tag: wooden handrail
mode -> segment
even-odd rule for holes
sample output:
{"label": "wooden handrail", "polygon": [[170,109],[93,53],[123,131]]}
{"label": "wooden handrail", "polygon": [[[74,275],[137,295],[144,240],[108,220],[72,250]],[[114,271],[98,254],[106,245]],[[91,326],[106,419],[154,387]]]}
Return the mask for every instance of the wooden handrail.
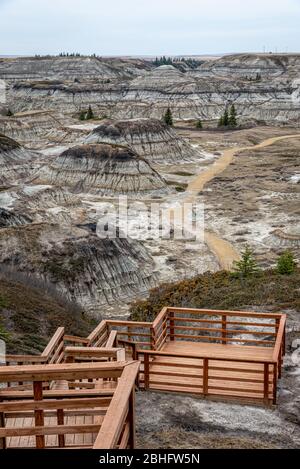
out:
{"label": "wooden handrail", "polygon": [[85,345],[89,344],[89,340],[87,338],[83,338],[78,336],[66,335],[64,335],[64,341],[69,342],[78,343],[87,344]]}
{"label": "wooden handrail", "polygon": [[15,363],[26,362],[39,363],[41,364],[46,362],[47,358],[39,355],[7,355],[5,356],[6,362],[17,362]]}
{"label": "wooden handrail", "polygon": [[43,399],[42,401],[26,400],[20,400],[13,402],[0,402],[0,412],[18,412],[42,409],[45,410],[50,410],[62,408],[65,409],[73,409],[88,408],[108,406],[111,402],[111,398],[105,397],[91,397],[87,398],[80,398],[53,399]]}
{"label": "wooden handrail", "polygon": [[278,331],[273,353],[273,361],[277,363],[278,363],[280,352],[283,343],[285,331],[286,317],[286,315],[284,314],[282,315],[281,316]]}
{"label": "wooden handrail", "polygon": [[222,310],[215,310],[197,309],[189,308],[171,307],[167,307],[168,312],[181,312],[189,314],[195,314],[212,316],[221,315],[221,316],[225,314],[228,316],[246,317],[261,318],[267,318],[272,319],[281,318],[282,314],[278,313],[279,314],[269,313],[260,313],[240,311]]}
{"label": "wooden handrail", "polygon": [[152,325],[152,326],[155,330],[159,325],[160,321],[164,319],[168,314],[168,308],[166,307],[165,306],[157,316],[153,322]]}
{"label": "wooden handrail", "polygon": [[114,376],[119,377],[121,374],[123,369],[127,362],[106,362],[101,364],[97,363],[81,364],[68,364],[34,365],[11,366],[1,368],[0,373],[0,382],[7,382],[5,383],[24,381],[48,381],[70,379],[89,379]]}
{"label": "wooden handrail", "polygon": [[119,379],[117,388],[111,401],[111,403],[105,416],[100,430],[93,447],[95,449],[113,449],[117,445],[125,424],[127,415],[129,411],[129,400],[134,388],[140,365],[139,362],[133,362],[125,367],[121,377]]}
{"label": "wooden handrail", "polygon": [[118,361],[125,361],[124,349],[120,348],[96,347],[66,347],[65,352],[65,358],[67,359],[70,357],[76,359],[76,358],[80,359],[81,358],[93,360],[93,359],[108,358],[113,358]]}
{"label": "wooden handrail", "polygon": [[200,353],[199,354],[195,353],[186,353],[182,352],[178,353],[174,352],[167,352],[159,351],[145,350],[137,349],[137,355],[143,354],[146,355],[151,356],[181,357],[195,359],[202,359],[207,358],[216,361],[234,362],[249,363],[261,363],[261,364],[265,363],[272,364],[277,363],[272,359],[262,358],[256,359],[254,358],[250,359],[236,358],[220,357],[216,357],[211,354],[206,356]]}
{"label": "wooden handrail", "polygon": [[87,338],[90,344],[94,340],[95,340],[100,333],[106,330],[107,330],[107,321],[103,320],[102,320],[96,328],[91,332]]}
{"label": "wooden handrail", "polygon": [[108,339],[106,343],[106,348],[112,348],[116,345],[117,337],[117,331],[115,330],[110,332]]}
{"label": "wooden handrail", "polygon": [[49,358],[49,357],[59,343],[59,342],[63,340],[64,334],[64,327],[59,327],[48,344],[44,350],[41,355],[42,357]]}
{"label": "wooden handrail", "polygon": [[149,328],[153,327],[153,323],[151,322],[140,322],[130,321],[112,320],[108,320],[106,321],[107,325],[124,326],[130,327],[133,328],[145,327],[151,329]]}

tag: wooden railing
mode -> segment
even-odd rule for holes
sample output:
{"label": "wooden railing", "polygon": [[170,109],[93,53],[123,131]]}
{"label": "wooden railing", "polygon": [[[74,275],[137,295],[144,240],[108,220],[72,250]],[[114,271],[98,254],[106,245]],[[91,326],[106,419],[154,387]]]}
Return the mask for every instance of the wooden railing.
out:
{"label": "wooden railing", "polygon": [[[171,390],[201,394],[205,396],[222,394],[231,397],[250,397],[254,400],[260,400],[265,404],[276,403],[277,393],[277,379],[281,377],[282,358],[284,354],[285,342],[285,330],[286,316],[281,314],[210,310],[198,310],[186,308],[164,308],[157,317],[152,326],[154,333],[154,348],[150,351],[137,348],[134,355],[142,364],[139,377],[139,386],[144,389]],[[232,345],[249,345],[270,349],[271,353],[267,359],[257,358],[230,358],[224,348],[224,358],[217,355],[211,349],[211,355],[207,354],[182,352],[178,353],[169,353],[163,350],[165,344],[176,340],[211,344]]]}
{"label": "wooden railing", "polygon": [[66,347],[65,352],[65,360],[67,363],[89,361],[89,362],[102,361],[125,361],[125,352],[124,348],[112,348],[104,347],[106,348],[88,347]]}
{"label": "wooden railing", "polygon": [[[31,447],[44,448],[48,446],[61,448],[70,447],[123,448],[134,448],[134,404],[135,382],[139,366],[139,362],[109,362],[111,363],[65,364],[24,366],[12,366],[0,368],[0,380],[6,387],[0,389],[0,447],[4,448],[19,447]],[[7,384],[20,381],[30,383],[31,387],[25,391],[15,390]],[[79,441],[76,435],[87,435],[90,443],[85,446],[83,438]],[[32,423],[27,426],[19,424],[27,419]],[[87,415],[90,419],[90,423],[84,423]],[[51,387],[51,383],[57,383],[59,387]],[[87,388],[81,385],[85,382],[89,384]],[[113,388],[110,379],[115,382]],[[65,388],[60,389],[62,382]],[[78,384],[74,389],[74,381]],[[109,386],[105,387],[108,379]]]}
{"label": "wooden railing", "polygon": [[205,341],[225,344],[240,343],[245,345],[274,346],[276,339],[279,326],[279,322],[282,316],[281,314],[261,313],[215,310],[207,310],[183,308],[167,308],[169,335],[169,340],[190,340]]}
{"label": "wooden railing", "polygon": [[15,365],[23,365],[44,364],[61,363],[64,358],[64,327],[58,328],[41,355],[6,355],[6,366]]}
{"label": "wooden railing", "polygon": [[[272,359],[257,361],[257,370],[259,375],[264,375],[264,393],[263,400],[266,401],[266,392],[272,393],[272,401],[276,403],[276,395],[277,379],[281,377],[282,362],[285,346],[285,315],[280,314],[198,309],[169,307],[164,307],[153,322],[141,322],[110,320],[103,320],[91,333],[87,338],[63,335],[63,327],[57,331],[40,357],[30,356],[19,356],[9,357],[8,364],[12,363],[12,357],[17,364],[26,363],[38,364],[66,361],[95,361],[124,359],[124,353],[120,348],[126,350],[126,356],[133,360],[140,359],[145,363],[144,377],[140,373],[140,382],[144,379],[146,384],[151,379],[148,375],[148,367],[154,357],[158,357],[160,352],[166,352],[165,348],[169,342],[197,342],[210,344],[252,346],[270,349]],[[201,357],[201,352],[197,359],[202,359],[204,382],[200,387],[199,382],[195,384],[206,394],[206,388],[213,392],[217,391],[218,386],[214,383],[215,390],[210,384],[206,385],[206,375],[211,379],[211,372],[220,371],[211,360],[223,360],[219,357],[209,356]],[[239,380],[235,376],[238,370],[251,374],[242,377],[253,387],[255,383],[260,386],[255,391],[261,396],[261,376],[253,376],[247,368],[251,361],[243,360],[246,365],[244,369],[239,360],[234,360],[230,370],[232,381]],[[272,374],[272,386],[267,377]],[[18,382],[18,386],[24,386],[24,382]],[[214,376],[212,380],[216,381],[220,378]],[[229,380],[223,375],[224,381]],[[165,374],[162,368],[160,374]],[[170,363],[166,366],[175,366]],[[238,382],[243,383],[243,378]]]}
{"label": "wooden railing", "polygon": [[[174,353],[155,351],[139,350],[136,355],[141,363],[139,378],[139,388],[147,390],[156,390],[197,394],[204,396],[238,399],[245,398],[254,402],[259,400],[266,405],[276,404],[277,384],[277,367],[275,362],[264,360],[212,357],[205,357],[195,353]],[[224,386],[224,381],[231,382],[231,384]]]}

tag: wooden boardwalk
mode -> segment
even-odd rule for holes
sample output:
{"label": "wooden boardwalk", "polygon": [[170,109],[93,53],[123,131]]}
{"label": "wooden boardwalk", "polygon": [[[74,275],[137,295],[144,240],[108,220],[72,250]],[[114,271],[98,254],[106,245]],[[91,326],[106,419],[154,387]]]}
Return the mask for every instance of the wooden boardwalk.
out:
{"label": "wooden boardwalk", "polygon": [[65,448],[126,449],[135,447],[135,389],[165,392],[186,393],[201,397],[259,404],[268,406],[277,404],[277,383],[281,376],[282,363],[285,350],[285,333],[286,315],[280,314],[190,309],[186,308],[164,307],[153,322],[103,320],[86,338],[66,336],[62,327],[57,330],[40,356],[7,356],[7,366],[0,367],[0,448]]}
{"label": "wooden boardwalk", "polygon": [[[125,449],[135,447],[135,425],[134,408],[135,382],[139,367],[139,362],[124,362],[102,363],[19,366],[4,367],[0,374],[1,383],[11,383],[13,386],[0,388],[0,445],[1,449],[20,448],[91,448],[100,449],[115,448]],[[26,385],[26,389],[19,389]]]}
{"label": "wooden boardwalk", "polygon": [[[162,355],[154,356],[149,364],[149,380],[147,388],[151,390],[178,392],[187,392],[193,394],[203,394],[203,380],[204,358],[210,359],[209,368],[207,396],[216,396],[225,398],[229,396],[233,398],[253,400],[264,399],[264,363],[248,363],[247,360],[255,360],[268,361],[272,360],[272,349],[258,347],[204,343],[177,341],[166,343],[161,351]],[[269,375],[268,400],[273,400],[273,376],[274,370],[270,366]],[[142,386],[144,386],[145,380],[144,374],[141,373],[140,380]],[[211,357],[222,359],[221,363]],[[191,358],[191,356],[198,356],[203,358]],[[235,359],[242,360],[236,363]]]}

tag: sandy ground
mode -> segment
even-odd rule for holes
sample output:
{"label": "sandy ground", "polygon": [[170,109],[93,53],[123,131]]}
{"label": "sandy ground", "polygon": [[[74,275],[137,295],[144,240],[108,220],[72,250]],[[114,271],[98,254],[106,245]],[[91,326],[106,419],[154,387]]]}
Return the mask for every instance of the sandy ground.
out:
{"label": "sandy ground", "polygon": [[[196,200],[198,195],[202,192],[206,184],[212,180],[226,169],[232,162],[236,154],[243,151],[250,150],[252,151],[270,146],[277,142],[288,139],[295,138],[300,138],[300,133],[292,135],[286,135],[269,138],[258,144],[253,146],[241,147],[236,147],[225,151],[217,161],[201,173],[187,185],[187,195],[185,199],[186,202],[192,202]],[[206,230],[205,235],[205,241],[208,247],[217,258],[220,268],[230,270],[234,262],[240,258],[240,254],[232,244],[225,240],[223,240],[214,233]]]}

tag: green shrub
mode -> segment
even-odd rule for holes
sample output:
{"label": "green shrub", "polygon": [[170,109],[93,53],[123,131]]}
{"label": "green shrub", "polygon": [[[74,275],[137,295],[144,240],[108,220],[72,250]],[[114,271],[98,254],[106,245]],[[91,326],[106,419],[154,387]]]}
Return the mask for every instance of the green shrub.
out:
{"label": "green shrub", "polygon": [[172,113],[170,108],[168,108],[164,116],[164,118],[163,118],[165,123],[169,126],[173,126],[173,118]]}
{"label": "green shrub", "polygon": [[86,115],[86,120],[94,119],[94,114],[92,109],[90,105],[89,107]]}
{"label": "green shrub", "polygon": [[285,252],[281,254],[277,262],[277,269],[280,274],[285,275],[290,275],[295,271],[296,267],[296,262],[294,258],[293,253],[289,251],[285,251]]}
{"label": "green shrub", "polygon": [[259,269],[256,262],[254,258],[253,251],[248,245],[242,253],[241,260],[239,261],[235,261],[233,265],[233,275],[237,277],[244,278],[246,278],[260,271],[259,270]]}

